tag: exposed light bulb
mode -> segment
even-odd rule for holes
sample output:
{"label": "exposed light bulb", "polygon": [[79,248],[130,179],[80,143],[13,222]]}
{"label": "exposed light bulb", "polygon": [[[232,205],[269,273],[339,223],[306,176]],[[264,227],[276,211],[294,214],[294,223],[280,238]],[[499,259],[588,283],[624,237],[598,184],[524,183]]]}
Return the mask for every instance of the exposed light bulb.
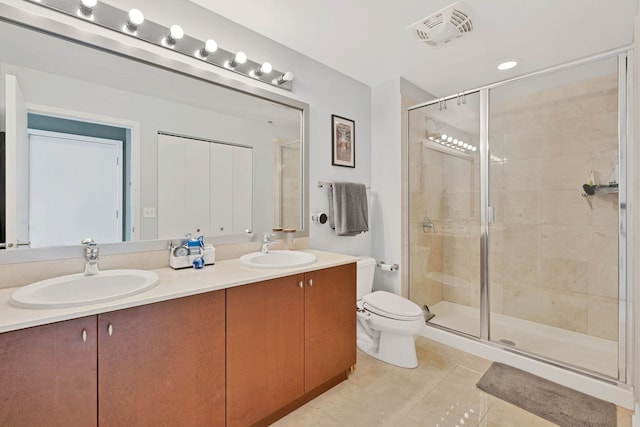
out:
{"label": "exposed light bulb", "polygon": [[291,71],[287,71],[279,77],[273,81],[276,84],[280,85],[293,80],[294,79],[294,75]]}
{"label": "exposed light bulb", "polygon": [[454,144],[458,144],[458,139],[455,139],[453,140]]}
{"label": "exposed light bulb", "polygon": [[472,150],[474,153],[477,149],[477,147],[475,146],[474,147],[473,145]]}
{"label": "exposed light bulb", "polygon": [[218,50],[218,46],[216,41],[212,39],[207,39],[203,47],[198,51],[198,55],[202,58],[205,58],[210,54]]}
{"label": "exposed light bulb", "polygon": [[178,41],[184,37],[184,31],[181,26],[175,24],[170,27],[170,31],[168,36],[162,41],[164,45],[169,47],[173,47]]}
{"label": "exposed light bulb", "polygon": [[450,144],[453,140],[453,137],[449,136],[447,139],[447,140]]}
{"label": "exposed light bulb", "polygon": [[79,10],[82,15],[87,16],[91,16],[93,12],[93,8],[97,5],[97,0],[80,0],[80,5]]}
{"label": "exposed light bulb", "polygon": [[227,62],[228,67],[231,68],[235,68],[238,64],[243,64],[247,61],[247,57],[245,53],[241,51],[238,51],[231,60]]}
{"label": "exposed light bulb", "polygon": [[260,70],[262,74],[267,74],[271,73],[273,69],[272,65],[268,62],[266,62],[261,65]]}
{"label": "exposed light bulb", "polygon": [[442,134],[441,137],[442,139],[446,140],[448,136],[447,134]]}
{"label": "exposed light bulb", "polygon": [[144,22],[144,16],[142,12],[138,9],[133,8],[129,11],[128,15],[128,19],[125,25],[125,29],[130,32],[135,33],[140,25]]}
{"label": "exposed light bulb", "polygon": [[466,143],[465,143],[462,145],[464,149],[470,148],[468,147],[470,146]]}
{"label": "exposed light bulb", "polygon": [[463,146],[464,144],[462,140],[458,140],[456,144],[459,146]]}

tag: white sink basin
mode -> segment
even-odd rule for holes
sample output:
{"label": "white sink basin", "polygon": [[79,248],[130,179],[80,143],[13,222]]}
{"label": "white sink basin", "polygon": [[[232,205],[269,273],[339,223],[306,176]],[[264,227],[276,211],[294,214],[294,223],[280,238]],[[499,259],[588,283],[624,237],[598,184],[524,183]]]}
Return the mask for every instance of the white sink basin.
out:
{"label": "white sink basin", "polygon": [[111,301],[144,292],[156,286],[160,282],[157,273],[141,270],[105,270],[94,276],[86,276],[82,273],[62,276],[33,283],[18,289],[11,294],[10,303],[16,306],[26,308],[66,308]]}
{"label": "white sink basin", "polygon": [[282,250],[273,250],[265,254],[257,252],[246,254],[240,257],[240,262],[244,265],[257,268],[285,268],[305,266],[316,262],[316,256],[312,254],[298,251]]}

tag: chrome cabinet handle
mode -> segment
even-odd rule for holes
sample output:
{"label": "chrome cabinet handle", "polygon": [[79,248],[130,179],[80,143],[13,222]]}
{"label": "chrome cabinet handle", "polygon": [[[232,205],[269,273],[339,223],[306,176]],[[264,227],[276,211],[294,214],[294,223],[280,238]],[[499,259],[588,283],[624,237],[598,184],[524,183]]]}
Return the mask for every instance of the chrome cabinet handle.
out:
{"label": "chrome cabinet handle", "polygon": [[308,281],[310,287],[314,286],[313,285],[313,281],[314,280],[310,279]]}
{"label": "chrome cabinet handle", "polygon": [[81,335],[82,339],[82,341],[86,343],[87,339],[87,333],[86,329],[83,328]]}
{"label": "chrome cabinet handle", "polygon": [[301,280],[298,284],[299,287],[302,288],[303,288],[303,283]]}
{"label": "chrome cabinet handle", "polygon": [[107,328],[107,331],[109,336],[112,336],[113,332],[113,327],[111,323],[110,322]]}

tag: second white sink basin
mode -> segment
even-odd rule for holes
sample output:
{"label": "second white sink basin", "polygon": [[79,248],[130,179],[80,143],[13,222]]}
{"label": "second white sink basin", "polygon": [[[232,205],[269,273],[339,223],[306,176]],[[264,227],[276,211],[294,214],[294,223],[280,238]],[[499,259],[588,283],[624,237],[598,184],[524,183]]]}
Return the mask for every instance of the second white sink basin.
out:
{"label": "second white sink basin", "polygon": [[305,266],[313,263],[317,260],[316,256],[310,253],[297,251],[283,250],[272,250],[265,254],[257,252],[246,254],[240,257],[240,262],[244,265],[257,268],[285,268]]}
{"label": "second white sink basin", "polygon": [[25,308],[61,308],[74,307],[110,301],[144,292],[156,286],[159,282],[159,277],[155,272],[140,270],[105,270],[94,276],[86,276],[82,273],[62,276],[37,282],[20,288],[13,292],[10,299],[11,304]]}

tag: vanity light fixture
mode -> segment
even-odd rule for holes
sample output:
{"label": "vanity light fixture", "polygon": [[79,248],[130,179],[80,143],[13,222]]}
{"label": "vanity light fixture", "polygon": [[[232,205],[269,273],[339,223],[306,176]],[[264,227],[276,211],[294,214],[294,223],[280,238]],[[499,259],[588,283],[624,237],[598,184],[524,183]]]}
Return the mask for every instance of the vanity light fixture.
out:
{"label": "vanity light fixture", "polygon": [[137,32],[138,28],[144,21],[144,16],[142,12],[138,9],[134,8],[130,10],[129,9],[127,22],[125,23],[124,30],[133,34]]}
{"label": "vanity light fixture", "polygon": [[169,30],[169,34],[163,39],[162,43],[167,47],[173,48],[179,40],[184,37],[184,31],[180,25],[172,25]]}
{"label": "vanity light fixture", "polygon": [[277,85],[281,85],[294,79],[294,75],[292,72],[288,71],[272,81]]}
{"label": "vanity light fixture", "polygon": [[261,66],[252,71],[253,75],[257,76],[258,77],[262,76],[262,75],[271,73],[273,69],[272,65],[268,62],[264,62]]}
{"label": "vanity light fixture", "polygon": [[80,16],[82,16],[90,18],[93,14],[93,10],[94,8],[97,4],[97,0],[82,0],[80,1],[79,12]]}
{"label": "vanity light fixture", "polygon": [[212,39],[208,39],[205,43],[203,47],[197,52],[197,56],[198,56],[202,59],[206,59],[209,55],[210,54],[215,52],[218,48],[217,42],[216,41]]}
{"label": "vanity light fixture", "polygon": [[213,39],[204,40],[189,36],[180,25],[166,26],[146,19],[139,9],[121,9],[106,2],[95,0],[24,0],[30,3],[56,11],[85,21],[89,21],[108,29],[126,34],[146,43],[171,49],[175,53],[202,60],[213,66],[219,67],[251,79],[286,90],[291,91],[293,86],[292,81],[294,77],[292,72],[274,69],[270,63],[252,61],[242,52],[234,52],[220,48]]}
{"label": "vanity light fixture", "polygon": [[247,61],[247,57],[245,53],[241,51],[238,51],[233,57],[233,58],[226,63],[227,67],[232,69],[236,68],[239,64],[243,64]]}

